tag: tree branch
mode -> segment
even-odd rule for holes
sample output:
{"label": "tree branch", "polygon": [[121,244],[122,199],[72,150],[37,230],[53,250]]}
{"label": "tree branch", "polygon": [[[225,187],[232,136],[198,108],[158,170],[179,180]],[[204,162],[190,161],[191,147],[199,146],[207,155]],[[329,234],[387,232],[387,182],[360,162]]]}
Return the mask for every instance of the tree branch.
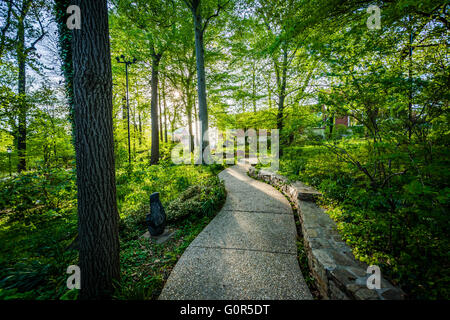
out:
{"label": "tree branch", "polygon": [[372,185],[375,186],[376,182],[374,178],[362,164],[351,156],[346,150],[335,145],[328,144],[324,144],[324,145],[344,161],[350,163],[354,165],[370,179]]}
{"label": "tree branch", "polygon": [[216,12],[207,18],[206,19],[201,31],[202,31],[202,34],[205,31],[211,19],[218,16],[221,10],[225,8],[231,0],[226,1],[225,3],[221,5],[219,0],[217,5],[217,9]]}
{"label": "tree branch", "polygon": [[5,46],[6,38],[6,32],[7,32],[9,28],[11,23],[12,5],[12,0],[8,0],[8,9],[6,21],[5,26],[1,29],[0,52],[0,57],[1,57]]}

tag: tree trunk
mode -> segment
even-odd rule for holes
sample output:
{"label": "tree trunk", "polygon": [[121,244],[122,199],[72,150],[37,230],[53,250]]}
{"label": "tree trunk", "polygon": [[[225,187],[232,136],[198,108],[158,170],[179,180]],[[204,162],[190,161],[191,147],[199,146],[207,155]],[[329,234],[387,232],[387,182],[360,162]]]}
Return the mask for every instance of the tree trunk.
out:
{"label": "tree trunk", "polygon": [[137,125],[136,116],[136,109],[135,106],[132,110],[133,114],[133,154],[134,160],[136,157],[136,137],[138,129]]}
{"label": "tree trunk", "polygon": [[163,142],[163,132],[162,117],[161,100],[160,98],[159,100],[158,106],[159,110],[159,133],[160,141]]}
{"label": "tree trunk", "polygon": [[252,97],[253,107],[253,111],[256,115],[256,69],[255,63],[253,63],[252,68]]}
{"label": "tree trunk", "polygon": [[[412,71],[412,65],[413,59],[412,61],[413,49],[412,45],[413,43],[413,35],[412,31],[410,31],[409,42],[409,64],[408,71],[409,91],[408,112],[408,140],[411,141],[412,133],[413,122],[412,119],[413,92]],[[410,17],[408,17],[408,21],[410,21]]]}
{"label": "tree trunk", "polygon": [[82,29],[73,31],[72,51],[74,74],[74,91],[76,158],[78,197],[79,264],[81,272],[81,289],[79,299],[107,299],[111,297],[114,289],[113,282],[120,279],[119,241],[118,226],[119,216],[117,211],[112,112],[112,79],[107,6],[107,0],[85,1],[78,0],[73,2],[81,8]]}
{"label": "tree trunk", "polygon": [[167,131],[167,108],[165,90],[165,79],[163,79],[163,83],[162,92],[163,99],[164,115],[164,138],[166,144],[168,142]]}
{"label": "tree trunk", "polygon": [[268,96],[269,110],[272,108],[272,100],[270,87],[268,85]]}
{"label": "tree trunk", "polygon": [[159,152],[159,143],[158,106],[158,73],[159,63],[161,58],[161,54],[152,53],[152,67],[151,90],[151,124],[152,138],[151,149],[151,157],[150,164],[158,164],[160,155]]}
{"label": "tree trunk", "polygon": [[199,113],[199,117],[201,124],[201,130],[200,134],[203,136],[199,140],[202,144],[201,148],[202,152],[209,144],[209,139],[206,133],[208,129],[208,115],[206,95],[206,82],[205,77],[204,54],[203,31],[202,17],[200,11],[200,7],[199,5],[192,10],[195,30],[195,45],[196,53],[197,75],[197,89],[198,93]]}
{"label": "tree trunk", "polygon": [[139,128],[139,146],[143,145],[142,144],[142,124],[141,113],[140,109],[138,114]]}
{"label": "tree trunk", "polygon": [[162,99],[158,99],[158,109],[159,115],[158,113],[159,119],[159,135],[161,143],[163,142],[163,133],[162,116],[162,109],[161,107]]}
{"label": "tree trunk", "polygon": [[172,132],[171,137],[171,141],[174,142],[174,138],[175,122],[175,116],[174,119],[171,121],[170,122],[171,134]]}
{"label": "tree trunk", "polygon": [[125,130],[127,127],[127,122],[128,116],[127,114],[128,112],[126,100],[126,95],[124,95],[122,99],[122,118],[124,125]]}
{"label": "tree trunk", "polygon": [[194,120],[193,118],[195,125],[195,133],[192,139],[194,139],[195,135],[200,135],[198,124],[199,124],[198,119],[198,114],[197,110],[196,101],[195,92],[193,97],[192,104],[194,111]]}
{"label": "tree trunk", "polygon": [[192,96],[191,91],[189,87],[191,82],[190,81],[190,77],[188,77],[188,81],[186,81],[186,112],[188,123],[188,129],[190,145],[190,152],[194,152],[194,140],[193,127],[193,123],[192,110],[195,98]]}
{"label": "tree trunk", "polygon": [[170,126],[172,135],[171,136],[171,141],[174,142],[174,136],[175,124],[177,116],[177,106],[175,105],[173,109],[173,117],[171,120],[169,117]]}
{"label": "tree trunk", "polygon": [[20,102],[18,118],[18,134],[17,138],[18,160],[18,164],[17,169],[19,173],[26,170],[26,148],[27,126],[26,122],[27,116],[27,103],[25,93],[26,95],[26,58],[25,35],[25,19],[28,9],[27,1],[23,1],[22,5],[21,16],[19,17],[17,29],[17,37],[18,41],[17,46],[18,76],[18,93],[20,98]]}
{"label": "tree trunk", "polygon": [[187,113],[188,123],[188,127],[190,142],[190,152],[193,152],[194,148],[194,137],[193,130],[192,111],[192,96],[191,98],[190,93],[188,90],[187,103]]}
{"label": "tree trunk", "polygon": [[279,88],[279,100],[278,104],[277,123],[277,129],[281,132],[283,125],[284,110],[284,106],[286,95],[287,72],[287,64],[288,52],[286,47],[283,51],[282,71],[280,87]]}

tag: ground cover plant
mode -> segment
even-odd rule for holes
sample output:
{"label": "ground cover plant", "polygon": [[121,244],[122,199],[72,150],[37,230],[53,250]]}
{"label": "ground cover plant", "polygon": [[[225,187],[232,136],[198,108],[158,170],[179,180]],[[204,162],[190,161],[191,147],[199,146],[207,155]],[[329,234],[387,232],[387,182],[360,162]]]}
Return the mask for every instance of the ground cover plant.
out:
{"label": "ground cover plant", "polygon": [[[117,187],[121,220],[120,229],[122,277],[115,298],[120,299],[147,299],[156,298],[171,269],[187,246],[215,215],[225,199],[224,185],[215,176],[223,167],[208,168],[188,165],[183,166],[159,165],[150,167],[142,164],[128,174],[119,170]],[[2,245],[0,252],[0,295],[1,299],[75,299],[77,290],[69,291],[66,285],[67,276],[65,272],[68,266],[77,264],[78,253],[74,244],[77,233],[76,197],[75,177],[73,170],[53,169],[43,172],[28,173],[1,182],[2,196],[0,238]],[[161,200],[166,209],[170,227],[177,230],[175,236],[168,244],[158,245],[140,237],[146,232],[145,216],[149,211],[149,195],[153,192],[161,192]],[[190,204],[185,208],[180,208],[180,202]],[[131,193],[134,197],[120,197]]]}

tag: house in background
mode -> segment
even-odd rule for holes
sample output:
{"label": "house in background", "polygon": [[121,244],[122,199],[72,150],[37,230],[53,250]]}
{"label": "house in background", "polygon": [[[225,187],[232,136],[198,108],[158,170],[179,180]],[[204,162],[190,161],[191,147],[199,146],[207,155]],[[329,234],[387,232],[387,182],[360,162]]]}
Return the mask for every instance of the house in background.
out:
{"label": "house in background", "polygon": [[351,125],[350,122],[350,116],[346,115],[347,116],[339,117],[340,118],[336,117],[335,118],[334,124],[335,126],[339,125],[343,125],[347,127],[349,127]]}
{"label": "house in background", "polygon": [[[325,137],[325,133],[332,134],[335,129],[339,126],[345,126],[347,129],[353,126],[358,125],[356,120],[348,115],[340,116],[329,115],[327,112],[326,106],[322,106],[322,112],[318,112],[318,116],[322,118],[322,125],[318,127],[313,129],[312,131]],[[331,122],[330,120],[332,116],[333,120]],[[351,128],[349,131],[351,132]]]}

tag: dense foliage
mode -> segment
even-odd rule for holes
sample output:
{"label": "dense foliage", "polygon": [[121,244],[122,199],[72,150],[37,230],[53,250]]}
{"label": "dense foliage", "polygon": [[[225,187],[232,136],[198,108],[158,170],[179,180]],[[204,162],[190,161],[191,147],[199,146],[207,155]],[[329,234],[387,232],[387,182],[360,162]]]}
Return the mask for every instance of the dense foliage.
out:
{"label": "dense foliage", "polygon": [[[422,186],[414,176],[404,176],[387,188],[377,190],[369,187],[370,181],[353,165],[339,161],[339,157],[329,151],[326,147],[319,145],[307,145],[288,149],[281,163],[281,172],[293,180],[301,180],[314,186],[325,194],[321,204],[338,224],[339,230],[344,239],[351,246],[356,257],[370,264],[378,264],[386,276],[401,286],[413,298],[448,298],[449,278],[444,270],[448,270],[449,252],[449,223],[445,213],[448,209],[449,198],[447,160],[441,155],[442,162],[439,167],[435,163],[433,183]],[[361,159],[367,158],[367,145],[356,139],[343,139],[339,144],[350,149]],[[394,211],[390,206],[389,199],[395,199],[396,206]]]}
{"label": "dense foliage", "polygon": [[[224,187],[215,176],[220,167],[213,168],[163,165],[147,167],[142,165],[128,176],[118,173],[119,212],[122,218],[120,227],[121,249],[122,281],[118,286],[117,298],[122,299],[145,298],[156,298],[166,278],[182,252],[211,219],[220,207],[225,198]],[[46,171],[29,173],[1,182],[0,233],[0,240],[2,244],[0,251],[0,299],[73,299],[76,291],[67,291],[65,270],[77,262],[76,240],[77,228],[75,175],[73,171],[61,169],[54,169]],[[153,192],[161,192],[161,199],[166,209],[169,218],[184,213],[176,209],[181,198],[190,203],[188,210],[184,212],[185,219],[181,222],[170,221],[169,226],[177,232],[167,245],[157,245],[146,239],[139,239],[146,231],[145,216],[149,211],[149,195]],[[141,259],[147,259],[144,265]],[[195,195],[189,190],[196,190]],[[134,191],[128,190],[131,185]]]}
{"label": "dense foliage", "polygon": [[[112,0],[108,6],[112,84],[114,150],[117,186],[117,201],[121,222],[123,287],[116,297],[155,297],[165,276],[189,241],[209,220],[223,199],[223,187],[214,177],[223,166],[174,166],[170,158],[174,144],[185,134],[194,142],[205,128],[199,122],[218,129],[280,129],[280,172],[295,180],[302,180],[320,189],[324,195],[322,202],[359,260],[380,265],[383,273],[405,290],[409,298],[449,298],[449,122],[448,2],[440,0],[271,0],[148,0],[144,1]],[[73,118],[74,114],[71,33],[65,25],[67,0],[44,1],[10,0],[0,2],[0,262],[0,298],[61,298],[74,298],[75,292],[66,293],[64,284],[65,268],[76,261],[75,240],[77,227],[76,172]],[[143,231],[143,213],[148,211],[148,196],[159,191],[171,223],[179,232],[166,248],[146,243],[138,237]],[[380,14],[379,26],[374,25],[377,8]],[[151,270],[145,278],[143,264]],[[133,62],[125,67],[124,60]]]}

